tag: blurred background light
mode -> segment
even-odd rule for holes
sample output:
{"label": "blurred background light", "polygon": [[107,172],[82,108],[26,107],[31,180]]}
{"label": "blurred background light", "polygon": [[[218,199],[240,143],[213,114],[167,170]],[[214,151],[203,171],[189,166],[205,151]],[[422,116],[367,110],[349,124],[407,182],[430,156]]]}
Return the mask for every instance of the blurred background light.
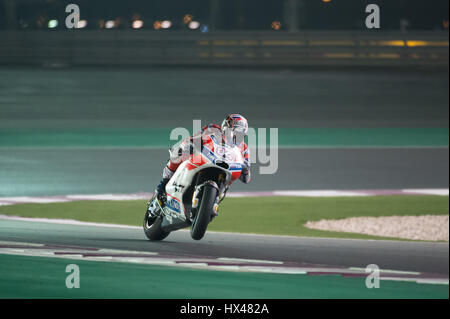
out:
{"label": "blurred background light", "polygon": [[200,32],[208,32],[209,31],[209,27],[206,25],[202,25],[200,30],[202,31]]}
{"label": "blurred background light", "polygon": [[188,24],[189,29],[190,29],[194,30],[199,28],[200,27],[200,23],[197,21],[193,21]]}
{"label": "blurred background light", "polygon": [[132,24],[132,28],[134,29],[138,29],[142,28],[144,23],[143,22],[142,20],[134,20]]}
{"label": "blurred background light", "polygon": [[271,25],[271,27],[272,29],[277,31],[281,29],[281,25],[282,26],[280,21],[273,21]]}
{"label": "blurred background light", "polygon": [[165,20],[161,22],[161,28],[165,29],[169,29],[172,25],[172,22],[168,20]]}
{"label": "blurred background light", "polygon": [[77,24],[77,28],[85,28],[87,25],[87,21],[85,20],[79,20]]}
{"label": "blurred background light", "polygon": [[155,21],[153,25],[154,29],[157,30],[161,29],[161,21]]}
{"label": "blurred background light", "polygon": [[192,22],[193,16],[190,14],[186,14],[183,18],[183,23],[186,24],[190,24]]}
{"label": "blurred background light", "polygon": [[[102,0],[92,1],[82,0],[84,9],[83,17],[90,20],[87,28],[98,28],[97,22],[101,19],[114,21],[116,17],[123,17],[121,22],[115,21],[114,28],[120,29],[132,29],[132,22],[138,20],[144,20],[142,16],[155,17],[147,27],[152,27],[153,22],[159,18],[163,20],[172,20],[171,30],[186,30],[192,21],[206,21],[210,30],[236,31],[241,30],[266,30],[273,20],[284,21],[280,31],[319,30],[360,30],[365,28],[364,24],[366,3],[361,1],[306,0],[237,1],[214,0],[190,1],[177,0],[169,1],[162,1],[157,5],[152,1],[130,1],[136,4],[131,5],[126,1],[114,1]],[[432,5],[426,5],[427,1],[423,0],[378,0],[377,4],[389,13],[383,16],[383,31],[390,30],[412,31],[417,30],[448,30],[448,8],[449,0],[434,0]],[[56,19],[62,23],[56,27],[61,30],[64,25],[64,20],[66,16],[61,8],[68,1],[58,0],[0,0],[0,29],[31,29],[48,28],[49,20]],[[10,9],[5,10],[4,3],[11,3]],[[27,28],[24,23],[19,23],[20,18],[28,23]],[[144,29],[149,22],[145,21]]]}
{"label": "blurred background light", "polygon": [[110,29],[115,27],[115,21],[111,20],[107,20],[109,21],[106,21],[105,26],[105,28]]}
{"label": "blurred background light", "polygon": [[58,25],[58,20],[54,19],[53,19],[49,21],[48,24],[48,28],[56,28]]}

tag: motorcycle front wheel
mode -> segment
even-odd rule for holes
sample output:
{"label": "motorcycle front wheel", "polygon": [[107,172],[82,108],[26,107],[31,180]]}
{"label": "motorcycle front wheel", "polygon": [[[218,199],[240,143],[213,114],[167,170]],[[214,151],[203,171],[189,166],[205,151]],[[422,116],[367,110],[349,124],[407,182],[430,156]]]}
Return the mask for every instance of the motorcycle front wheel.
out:
{"label": "motorcycle front wheel", "polygon": [[192,223],[190,231],[191,237],[195,240],[199,240],[203,238],[206,231],[208,225],[211,220],[211,218],[213,211],[213,207],[216,199],[217,193],[217,189],[210,184],[206,184],[203,190],[203,194],[199,209],[196,214]]}

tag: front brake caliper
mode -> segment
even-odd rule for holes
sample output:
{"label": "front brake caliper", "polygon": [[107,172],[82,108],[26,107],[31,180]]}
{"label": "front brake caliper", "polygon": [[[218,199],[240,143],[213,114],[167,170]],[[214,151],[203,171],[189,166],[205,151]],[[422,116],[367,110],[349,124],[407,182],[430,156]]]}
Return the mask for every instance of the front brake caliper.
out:
{"label": "front brake caliper", "polygon": [[221,197],[217,196],[215,202],[213,206],[213,217],[218,216],[218,212],[219,206],[220,198]]}
{"label": "front brake caliper", "polygon": [[200,186],[196,186],[193,194],[192,201],[192,209],[196,209],[198,206],[199,202],[199,198],[198,198],[200,190],[201,190],[201,184]]}

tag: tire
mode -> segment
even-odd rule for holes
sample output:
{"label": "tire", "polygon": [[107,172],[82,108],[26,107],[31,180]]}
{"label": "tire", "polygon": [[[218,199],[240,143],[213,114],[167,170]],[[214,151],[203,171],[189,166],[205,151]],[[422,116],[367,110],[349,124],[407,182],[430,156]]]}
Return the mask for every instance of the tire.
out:
{"label": "tire", "polygon": [[213,206],[216,199],[217,193],[217,189],[211,185],[207,184],[204,187],[203,194],[201,202],[200,207],[195,217],[190,230],[191,236],[194,240],[198,240],[202,239],[206,231],[208,225],[211,219],[212,214],[213,210]]}
{"label": "tire", "polygon": [[146,213],[144,219],[143,226],[144,232],[147,238],[152,241],[158,241],[162,240],[167,237],[170,233],[170,232],[163,231],[161,228],[162,218],[163,217],[159,216],[155,218],[151,218],[149,217],[149,213]]}

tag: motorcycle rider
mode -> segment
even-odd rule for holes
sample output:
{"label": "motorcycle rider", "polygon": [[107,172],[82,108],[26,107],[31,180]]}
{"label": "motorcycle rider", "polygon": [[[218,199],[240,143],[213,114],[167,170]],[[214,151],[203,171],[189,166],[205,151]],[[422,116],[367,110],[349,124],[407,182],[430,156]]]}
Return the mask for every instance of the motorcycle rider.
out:
{"label": "motorcycle rider", "polygon": [[217,141],[221,141],[231,146],[236,146],[240,149],[244,162],[244,166],[239,177],[242,182],[246,183],[250,183],[250,156],[248,147],[243,138],[247,135],[248,129],[248,122],[241,114],[229,114],[223,121],[221,126],[214,124],[205,125],[199,133],[186,139],[177,145],[171,148],[170,153],[170,158],[163,170],[162,179],[156,189],[158,199],[164,204],[166,200],[166,193],[165,188],[168,182],[182,162],[188,159],[193,152],[194,139],[199,138],[202,146],[212,143],[210,136],[214,136]]}

